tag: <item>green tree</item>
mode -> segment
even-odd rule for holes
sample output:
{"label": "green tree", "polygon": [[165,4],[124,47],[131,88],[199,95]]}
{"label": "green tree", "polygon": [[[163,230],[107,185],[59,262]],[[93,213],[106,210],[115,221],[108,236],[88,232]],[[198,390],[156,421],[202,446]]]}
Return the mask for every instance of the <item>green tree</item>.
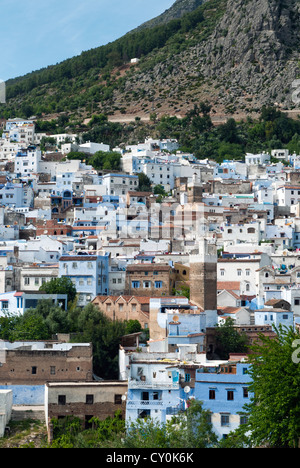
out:
{"label": "green tree", "polygon": [[19,319],[16,324],[12,332],[12,341],[25,340],[46,340],[51,338],[51,334],[49,329],[44,319],[41,314],[34,309],[27,309],[24,313]]}
{"label": "green tree", "polygon": [[13,331],[17,324],[19,320],[19,317],[15,315],[10,314],[6,314],[0,317],[0,339],[4,340],[13,341],[12,336]]}
{"label": "green tree", "polygon": [[216,331],[216,353],[220,359],[228,359],[230,353],[243,353],[247,352],[248,348],[248,340],[246,334],[241,334],[235,329],[233,320],[230,318],[225,321],[225,323],[219,326]]}
{"label": "green tree", "polygon": [[139,419],[128,427],[124,441],[124,448],[211,448],[217,445],[217,438],[209,421],[209,411],[203,409],[202,402],[195,400],[190,400],[186,411],[178,414],[170,421],[165,424],[161,424],[151,419]]}
{"label": "green tree", "polygon": [[82,342],[91,342],[93,345],[93,366],[95,374],[104,379],[114,379],[118,378],[118,365],[119,345],[121,337],[125,334],[126,324],[125,322],[111,320],[100,310],[92,304],[88,304],[79,314],[77,322],[78,326],[77,330],[79,334],[76,340]]}
{"label": "green tree", "polygon": [[142,327],[139,321],[137,320],[133,320],[131,319],[126,322],[125,334],[128,334],[140,332],[142,331]]}
{"label": "green tree", "polygon": [[68,302],[72,302],[75,300],[77,293],[76,288],[69,277],[64,276],[60,278],[54,278],[50,280],[51,281],[45,283],[40,287],[40,291],[42,291],[46,293],[47,294],[67,294],[68,298]]}
{"label": "green tree", "polygon": [[152,190],[151,185],[151,181],[148,176],[143,173],[138,173],[139,185],[139,191],[147,192],[151,192]]}
{"label": "green tree", "polygon": [[244,433],[249,434],[249,445],[256,447],[261,446],[293,448],[299,447],[300,435],[300,361],[299,357],[300,341],[300,333],[292,329],[280,326],[276,330],[276,339],[260,335],[260,342],[252,347],[252,352],[249,356],[249,361],[251,365],[249,373],[251,377],[252,383],[249,388],[253,395],[250,404],[246,406],[249,415],[247,424],[243,427]]}
{"label": "green tree", "polygon": [[121,166],[121,154],[116,152],[109,152],[99,151],[94,154],[94,156],[90,159],[90,163],[95,169],[100,170],[100,169],[107,170],[120,170]]}

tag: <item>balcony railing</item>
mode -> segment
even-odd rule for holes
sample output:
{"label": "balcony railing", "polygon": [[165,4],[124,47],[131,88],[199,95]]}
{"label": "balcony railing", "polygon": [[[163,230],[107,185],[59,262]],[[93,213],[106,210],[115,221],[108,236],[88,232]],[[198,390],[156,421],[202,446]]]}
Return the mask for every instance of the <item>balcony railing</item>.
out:
{"label": "balcony railing", "polygon": [[179,383],[167,382],[159,382],[145,381],[129,380],[128,384],[128,388],[131,389],[140,389],[138,388],[145,389],[147,388],[152,389],[167,389],[174,390],[179,389]]}
{"label": "balcony railing", "polygon": [[166,408],[166,407],[163,401],[157,400],[128,400],[127,403],[128,408],[132,408],[136,409],[140,408],[140,409],[144,408],[149,409],[161,409]]}

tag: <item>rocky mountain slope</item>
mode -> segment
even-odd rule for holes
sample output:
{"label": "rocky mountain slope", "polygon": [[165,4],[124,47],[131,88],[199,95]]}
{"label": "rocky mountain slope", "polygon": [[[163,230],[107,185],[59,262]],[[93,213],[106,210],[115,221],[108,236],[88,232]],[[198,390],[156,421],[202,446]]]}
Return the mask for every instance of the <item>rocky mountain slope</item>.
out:
{"label": "rocky mountain slope", "polygon": [[[216,121],[232,115],[238,118],[258,112],[263,104],[277,104],[281,109],[298,111],[299,105],[293,98],[295,80],[300,78],[299,56],[300,46],[300,0],[177,0],[172,7],[152,23],[141,26],[141,30],[129,33],[116,44],[107,49],[101,48],[78,57],[43,72],[16,81],[7,106],[11,113],[29,104],[28,113],[57,114],[62,111],[77,112],[80,118],[87,118],[93,113],[103,112],[119,120],[128,116],[138,116],[148,118],[150,114],[163,115],[184,115],[202,100],[212,104],[212,114]],[[129,63],[134,53],[142,59],[134,67]],[[99,69],[99,56],[104,64]]]}
{"label": "rocky mountain slope", "polygon": [[136,30],[141,30],[146,28],[150,28],[158,25],[165,24],[174,19],[181,18],[184,14],[192,12],[200,6],[210,0],[176,0],[174,4],[168,9],[160,15],[153,19],[146,22],[139,26]]}
{"label": "rocky mountain slope", "polygon": [[[152,96],[152,109],[159,113],[178,112],[183,114],[193,106],[195,102],[205,100],[212,104],[216,114],[222,116],[230,114],[244,114],[260,109],[263,104],[277,104],[283,109],[297,109],[297,105],[293,101],[292,94],[296,89],[292,87],[296,79],[300,78],[299,57],[300,2],[292,0],[288,2],[281,0],[229,0],[225,2],[214,2],[214,6],[222,8],[224,12],[208,37],[204,41],[199,30],[194,36],[189,47],[177,54],[169,54],[151,70],[137,72],[127,85],[131,89],[144,88],[146,96]],[[206,16],[212,12],[207,8]],[[207,6],[213,2],[208,2]]]}

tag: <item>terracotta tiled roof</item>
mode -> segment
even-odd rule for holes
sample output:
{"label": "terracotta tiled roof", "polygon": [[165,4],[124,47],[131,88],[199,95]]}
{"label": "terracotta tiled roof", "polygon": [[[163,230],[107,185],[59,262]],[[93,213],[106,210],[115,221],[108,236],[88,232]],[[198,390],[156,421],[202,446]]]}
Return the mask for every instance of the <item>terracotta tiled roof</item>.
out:
{"label": "terracotta tiled roof", "polygon": [[240,289],[240,282],[236,281],[218,281],[217,284],[217,288],[218,290],[239,291]]}

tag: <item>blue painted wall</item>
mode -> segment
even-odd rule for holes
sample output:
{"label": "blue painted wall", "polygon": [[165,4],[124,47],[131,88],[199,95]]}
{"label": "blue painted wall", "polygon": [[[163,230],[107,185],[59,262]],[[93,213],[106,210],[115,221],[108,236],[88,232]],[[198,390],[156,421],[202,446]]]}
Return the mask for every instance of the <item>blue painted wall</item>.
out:
{"label": "blue painted wall", "polygon": [[45,385],[34,386],[18,385],[13,385],[1,386],[0,384],[0,390],[13,390],[13,405],[26,405],[39,406],[44,405],[44,399]]}

